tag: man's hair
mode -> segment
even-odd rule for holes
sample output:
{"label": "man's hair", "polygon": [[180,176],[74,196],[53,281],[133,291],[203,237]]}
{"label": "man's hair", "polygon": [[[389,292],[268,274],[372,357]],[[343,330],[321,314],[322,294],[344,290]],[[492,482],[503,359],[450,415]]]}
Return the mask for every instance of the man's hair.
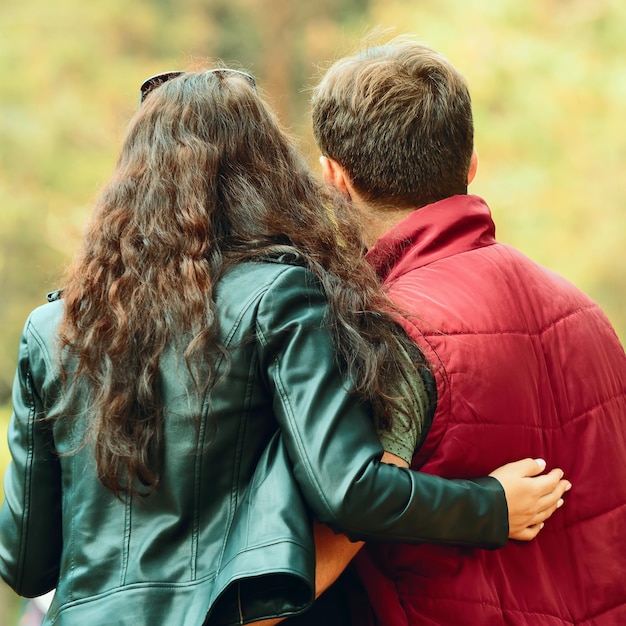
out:
{"label": "man's hair", "polygon": [[453,195],[467,193],[467,179],[473,148],[473,125],[470,94],[464,78],[443,56],[426,46],[400,36],[386,44],[337,61],[328,71],[314,92],[312,103],[313,130],[321,152],[343,166],[359,194],[369,203],[407,207],[420,207]]}

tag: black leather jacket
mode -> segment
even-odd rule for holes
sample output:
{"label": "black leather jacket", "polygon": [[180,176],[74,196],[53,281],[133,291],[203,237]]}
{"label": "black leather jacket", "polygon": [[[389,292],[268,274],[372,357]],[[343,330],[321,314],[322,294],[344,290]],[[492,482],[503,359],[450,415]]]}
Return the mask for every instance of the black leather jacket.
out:
{"label": "black leather jacket", "polygon": [[[449,481],[379,463],[381,451],[368,407],[347,391],[338,370],[330,335],[324,324],[326,301],[314,276],[303,267],[271,262],[250,262],[236,266],[220,281],[217,294],[223,342],[230,348],[232,362],[218,364],[226,379],[207,397],[198,397],[181,353],[169,348],[162,357],[162,385],[166,409],[164,472],[158,491],[145,499],[118,500],[99,484],[90,447],[76,448],[82,436],[80,415],[90,410],[77,399],[71,407],[60,390],[56,357],[57,328],[62,312],[62,299],[45,305],[31,313],[21,340],[9,437],[13,460],[5,480],[6,500],[0,513],[0,574],[20,595],[33,596],[58,588],[46,624],[78,625],[133,624],[198,625],[204,623],[229,625],[303,610],[313,599],[314,555],[309,514],[358,539],[450,542],[494,548],[506,543],[508,532],[506,501],[500,484],[490,477],[476,481]],[[69,417],[52,423],[37,420],[54,411]],[[199,441],[195,436],[193,414],[203,415]]]}

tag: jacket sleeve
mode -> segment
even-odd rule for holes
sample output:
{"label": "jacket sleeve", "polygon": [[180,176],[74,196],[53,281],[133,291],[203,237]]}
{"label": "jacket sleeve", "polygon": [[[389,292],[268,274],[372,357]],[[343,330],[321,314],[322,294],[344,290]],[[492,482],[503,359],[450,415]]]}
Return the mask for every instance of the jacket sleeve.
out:
{"label": "jacket sleeve", "polygon": [[60,564],[61,544],[61,483],[59,462],[54,450],[50,423],[41,419],[44,415],[34,370],[41,374],[46,370],[47,356],[29,319],[20,342],[17,369],[13,390],[13,412],[9,426],[8,437],[12,460],[5,475],[4,484],[5,500],[0,511],[0,576],[20,595],[31,597],[43,594],[56,586]]}
{"label": "jacket sleeve", "polygon": [[376,435],[370,408],[347,390],[348,384],[341,375],[329,330],[325,327],[326,299],[315,277],[303,268],[293,267],[279,276],[262,298],[257,313],[257,333],[261,364],[274,398],[274,408],[297,479],[305,499],[320,521],[356,539],[455,544],[491,548],[505,546],[508,534],[508,513],[503,489],[498,481],[489,477],[476,480],[449,480],[378,462],[383,451]]}

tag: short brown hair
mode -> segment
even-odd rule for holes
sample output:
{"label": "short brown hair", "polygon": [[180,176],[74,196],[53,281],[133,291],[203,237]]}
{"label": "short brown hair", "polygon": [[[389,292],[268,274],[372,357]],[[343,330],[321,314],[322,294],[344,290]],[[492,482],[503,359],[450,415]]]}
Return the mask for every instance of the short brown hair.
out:
{"label": "short brown hair", "polygon": [[386,44],[340,60],[331,67],[315,90],[312,103],[313,127],[315,138],[322,152],[343,166],[356,189],[368,202],[407,207],[420,207],[452,195],[467,193],[467,179],[473,148],[473,124],[470,94],[464,78],[444,57],[425,45],[400,36]]}

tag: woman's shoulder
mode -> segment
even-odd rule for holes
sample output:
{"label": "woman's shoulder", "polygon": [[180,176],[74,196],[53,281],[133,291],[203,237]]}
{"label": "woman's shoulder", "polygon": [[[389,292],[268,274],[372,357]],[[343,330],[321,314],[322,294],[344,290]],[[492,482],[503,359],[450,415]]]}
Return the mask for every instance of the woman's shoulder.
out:
{"label": "woman's shoulder", "polygon": [[47,343],[53,338],[57,338],[57,330],[62,318],[63,312],[63,301],[60,296],[52,299],[48,295],[48,301],[34,309],[27,318],[23,333],[25,337],[33,337],[40,343]]}
{"label": "woman's shoulder", "polygon": [[39,306],[30,313],[24,325],[19,348],[18,367],[27,369],[34,380],[40,383],[52,372],[56,372],[56,361],[54,356],[58,346],[58,329],[63,313],[63,301],[59,299]]}

